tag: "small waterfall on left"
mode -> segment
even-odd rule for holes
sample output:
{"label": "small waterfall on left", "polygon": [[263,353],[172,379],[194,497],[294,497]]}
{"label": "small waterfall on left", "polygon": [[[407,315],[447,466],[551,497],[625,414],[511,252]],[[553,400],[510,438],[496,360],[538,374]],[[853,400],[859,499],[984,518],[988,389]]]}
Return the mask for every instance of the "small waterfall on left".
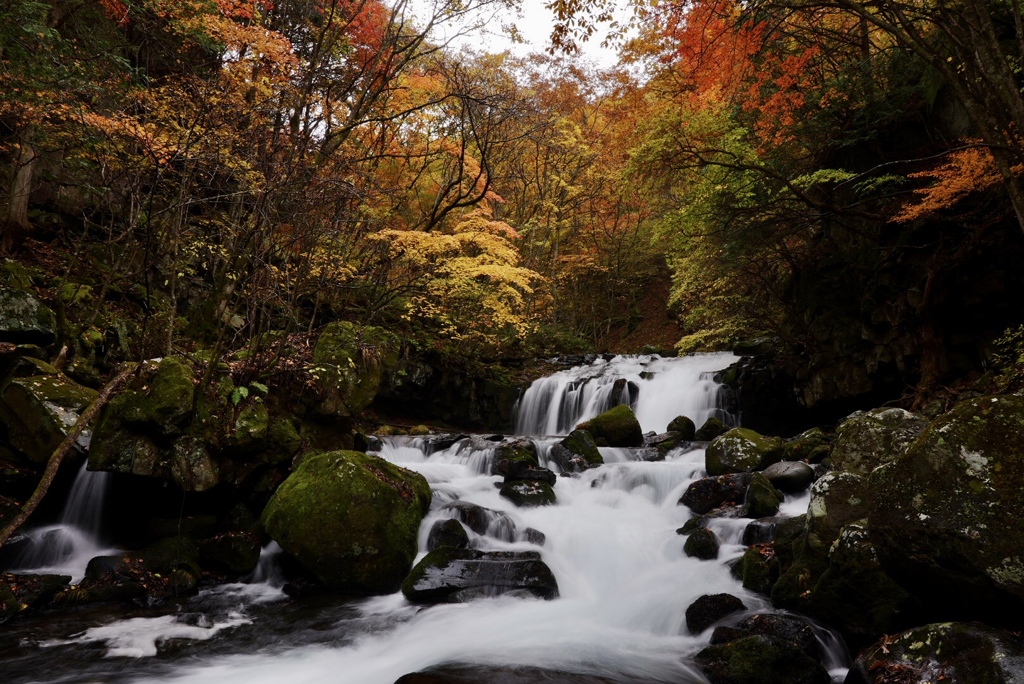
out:
{"label": "small waterfall on left", "polygon": [[25,531],[26,547],[15,562],[12,571],[51,574],[71,575],[73,583],[83,578],[88,561],[96,556],[111,553],[115,550],[103,545],[101,535],[103,505],[110,478],[110,473],[88,471],[84,462],[77,475],[57,523]]}

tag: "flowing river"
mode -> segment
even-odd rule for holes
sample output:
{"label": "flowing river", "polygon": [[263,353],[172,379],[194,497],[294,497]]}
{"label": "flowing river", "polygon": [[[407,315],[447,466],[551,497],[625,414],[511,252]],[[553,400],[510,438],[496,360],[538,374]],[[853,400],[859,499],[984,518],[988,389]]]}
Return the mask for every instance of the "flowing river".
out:
{"label": "flowing river", "polygon": [[[431,454],[424,438],[395,437],[384,440],[379,456],[424,475],[433,489],[433,504],[420,529],[420,557],[426,552],[426,533],[437,519],[453,515],[444,505],[457,500],[488,508],[493,519],[485,534],[469,533],[476,549],[539,551],[557,579],[560,597],[550,601],[503,596],[422,608],[408,603],[401,594],[365,599],[333,597],[288,598],[281,590],[272,544],[249,582],[209,588],[181,604],[128,611],[106,607],[52,617],[40,616],[6,625],[0,655],[5,682],[166,682],[224,684],[391,684],[406,674],[441,666],[493,671],[529,667],[563,674],[546,682],[680,683],[705,681],[688,662],[707,643],[711,633],[688,634],[684,610],[702,594],[727,593],[740,597],[749,610],[771,610],[764,598],[743,590],[727,566],[744,552],[740,539],[748,519],[719,519],[710,524],[723,543],[718,561],[700,561],[683,555],[683,538],[675,532],[692,514],[677,503],[688,484],[703,475],[703,449],[676,449],[663,462],[640,462],[630,450],[602,449],[607,464],[573,477],[560,477],[556,483],[557,506],[518,508],[497,493],[498,476],[489,475],[493,443],[469,437]],[[632,403],[644,429],[660,431],[680,412],[699,423],[716,412],[716,386],[709,375],[732,362],[731,354],[672,359],[625,357],[565,371],[537,381],[523,397],[517,431],[534,436],[542,456],[573,424],[621,401]],[[831,648],[829,666],[838,682],[844,674],[842,649]],[[806,510],[807,496],[786,500],[782,513],[794,516]],[[67,567],[49,558],[49,567]]]}

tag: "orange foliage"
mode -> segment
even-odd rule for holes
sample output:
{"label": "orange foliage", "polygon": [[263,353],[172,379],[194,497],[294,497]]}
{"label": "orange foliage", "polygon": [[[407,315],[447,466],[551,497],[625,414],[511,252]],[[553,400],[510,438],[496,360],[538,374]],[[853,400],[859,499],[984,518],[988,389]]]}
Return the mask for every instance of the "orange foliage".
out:
{"label": "orange foliage", "polygon": [[[897,222],[908,222],[950,209],[968,196],[1003,184],[1004,180],[988,148],[978,146],[955,151],[948,155],[945,161],[933,169],[910,174],[911,178],[931,179],[935,182],[927,188],[914,190],[918,200],[907,205],[892,219]],[[1024,169],[1017,167],[1013,170],[1020,174]]]}

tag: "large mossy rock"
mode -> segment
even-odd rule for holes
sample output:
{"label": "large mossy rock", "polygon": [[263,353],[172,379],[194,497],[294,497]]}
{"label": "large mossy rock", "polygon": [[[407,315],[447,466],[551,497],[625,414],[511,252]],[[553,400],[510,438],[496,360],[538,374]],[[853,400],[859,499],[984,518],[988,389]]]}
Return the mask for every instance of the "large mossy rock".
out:
{"label": "large mossy rock", "polygon": [[686,506],[696,514],[702,515],[724,504],[741,505],[744,501],[747,489],[754,476],[750,473],[737,473],[714,477],[702,478],[691,483],[687,488],[678,503]]}
{"label": "large mossy rock", "polygon": [[708,475],[713,476],[761,470],[773,463],[780,461],[782,457],[782,439],[775,437],[765,437],[754,431],[744,428],[735,428],[712,440],[707,446],[705,464]]}
{"label": "large mossy rock", "polygon": [[267,532],[280,546],[329,587],[361,594],[389,593],[398,589],[407,573],[417,552],[417,534],[420,523],[430,504],[431,491],[424,477],[375,457],[353,451],[336,451],[308,456],[274,493],[263,514],[262,521]]}
{"label": "large mossy rock", "polygon": [[322,331],[313,351],[314,373],[322,390],[316,410],[322,416],[351,417],[357,415],[373,401],[379,389],[383,372],[397,363],[400,344],[397,337],[381,328],[373,326],[358,326],[349,322],[340,321],[331,323]]}
{"label": "large mossy rock", "polygon": [[[80,414],[97,396],[97,392],[76,383],[45,363],[37,362],[43,374],[12,378],[0,392],[0,418],[6,426],[10,444],[35,463],[46,463],[52,453],[61,443],[78,420]],[[81,439],[78,444],[84,449],[86,443]]]}
{"label": "large mossy rock", "polygon": [[695,662],[712,684],[829,684],[831,678],[823,666],[789,641],[765,635],[756,634],[742,637],[726,643],[709,646],[695,655]]}
{"label": "large mossy rock", "polygon": [[402,592],[411,602],[419,603],[463,602],[475,598],[509,593],[551,599],[558,597],[557,580],[538,552],[487,552],[443,546],[428,553],[412,570],[401,585]]}
{"label": "large mossy rock", "polygon": [[811,497],[806,518],[807,544],[813,552],[825,553],[838,537],[842,528],[849,524],[866,519],[868,512],[867,489],[865,478],[849,473],[830,472],[816,481],[811,488]]}
{"label": "large mossy rock", "polygon": [[643,446],[643,434],[640,424],[632,410],[627,405],[621,404],[575,427],[579,430],[584,430],[590,433],[598,446],[619,447],[638,447]]}
{"label": "large mossy rock", "polygon": [[52,310],[45,306],[34,294],[27,290],[0,286],[0,341],[18,344],[36,344],[44,346],[52,344],[56,338],[56,317]]}
{"label": "large mossy rock", "polygon": [[948,607],[950,615],[1006,620],[1024,606],[1024,396],[986,396],[968,400],[933,421],[903,457],[874,471],[868,479],[870,533],[884,567],[909,590],[927,600]]}
{"label": "large mossy rock", "polygon": [[864,412],[853,413],[837,427],[837,438],[832,448],[830,460],[834,470],[866,476],[876,467],[894,460],[905,453],[910,444],[918,437],[927,424],[927,420],[922,416],[897,408],[882,408]]}
{"label": "large mossy rock", "polygon": [[893,636],[886,636],[883,641],[860,653],[846,678],[846,684],[889,684],[893,683],[940,682],[944,684],[1018,684],[1024,681],[1024,643],[1019,634],[1013,634],[975,623],[939,623],[917,627]]}
{"label": "large mossy rock", "polygon": [[753,477],[745,495],[743,510],[744,517],[755,518],[769,517],[778,514],[780,506],[785,498],[762,473],[754,473]]}

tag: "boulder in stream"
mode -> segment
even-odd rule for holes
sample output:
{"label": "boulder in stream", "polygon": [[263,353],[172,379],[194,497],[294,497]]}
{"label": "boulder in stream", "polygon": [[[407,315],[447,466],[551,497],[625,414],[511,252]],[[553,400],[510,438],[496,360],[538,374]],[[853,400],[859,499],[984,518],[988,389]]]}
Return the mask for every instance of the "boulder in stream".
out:
{"label": "boulder in stream", "polygon": [[466,548],[469,544],[469,538],[465,529],[459,521],[450,518],[443,520],[438,520],[432,526],[428,534],[427,543],[428,552],[444,546],[455,548]]}
{"label": "boulder in stream", "polygon": [[619,447],[638,447],[643,446],[643,433],[639,422],[629,406],[621,404],[589,420],[576,426],[576,430],[584,430],[590,433],[598,446]]}
{"label": "boulder in stream", "polygon": [[744,603],[738,598],[730,594],[723,594],[703,595],[697,599],[686,609],[685,618],[688,630],[693,634],[699,634],[712,625],[728,615],[746,610]]}
{"label": "boulder in stream", "polygon": [[984,396],[964,401],[933,421],[902,457],[873,471],[867,480],[869,532],[883,566],[902,585],[929,604],[941,605],[950,617],[1020,623],[1014,618],[1024,607],[1024,499],[1021,495],[1024,477],[1024,395]]}
{"label": "boulder in stream", "polygon": [[686,506],[696,514],[702,515],[724,504],[739,505],[743,503],[746,491],[753,477],[751,473],[739,473],[699,479],[688,486],[678,503]]}
{"label": "boulder in stream", "polygon": [[401,585],[402,593],[413,603],[457,603],[479,597],[512,593],[550,599],[558,597],[558,587],[554,575],[537,552],[486,552],[477,550],[439,547],[426,555],[412,570]]}
{"label": "boulder in stream", "polygon": [[850,670],[845,684],[877,684],[929,682],[941,682],[945,684],[1018,684],[1024,681],[1024,643],[1019,634],[1014,634],[976,623],[938,623],[917,627],[893,636],[885,636],[881,642],[861,652]]}
{"label": "boulder in stream", "polygon": [[591,434],[585,430],[574,430],[565,438],[551,447],[550,457],[558,466],[562,472],[569,473],[579,472],[603,464],[603,459]]}
{"label": "boulder in stream", "polygon": [[546,482],[527,480],[518,480],[505,483],[499,491],[500,495],[512,501],[518,507],[531,507],[555,504],[557,500],[556,495],[551,485]]}
{"label": "boulder in stream", "polygon": [[784,461],[767,466],[762,473],[771,483],[778,490],[785,493],[798,493],[803,491],[811,484],[815,477],[814,469],[807,464],[799,461],[788,462]]}
{"label": "boulder in stream", "polygon": [[718,538],[712,530],[703,527],[695,530],[689,535],[684,545],[684,552],[687,556],[703,560],[712,560],[718,557],[720,546],[720,542]]}
{"label": "boulder in stream", "polygon": [[695,431],[694,438],[695,441],[709,442],[719,436],[728,432],[730,428],[718,418],[713,416],[708,418],[702,426]]}
{"label": "boulder in stream", "polygon": [[735,428],[713,439],[707,446],[705,464],[708,475],[713,476],[762,470],[771,464],[780,461],[782,457],[782,440],[777,437],[765,437],[754,431],[744,428]]}
{"label": "boulder in stream", "polygon": [[753,634],[724,643],[710,646],[699,652],[695,657],[696,664],[712,684],[828,684],[832,681],[827,671],[817,660],[809,656],[789,641],[761,634]]}
{"label": "boulder in stream", "polygon": [[695,439],[696,427],[693,420],[684,415],[680,415],[675,418],[667,425],[667,431],[677,433],[679,440],[686,441],[692,441]]}
{"label": "boulder in stream", "polygon": [[307,456],[275,492],[263,513],[262,521],[268,533],[280,546],[328,587],[363,594],[391,593],[399,587],[416,554],[418,527],[431,502],[431,489],[422,476],[375,457],[353,451],[335,451]]}

